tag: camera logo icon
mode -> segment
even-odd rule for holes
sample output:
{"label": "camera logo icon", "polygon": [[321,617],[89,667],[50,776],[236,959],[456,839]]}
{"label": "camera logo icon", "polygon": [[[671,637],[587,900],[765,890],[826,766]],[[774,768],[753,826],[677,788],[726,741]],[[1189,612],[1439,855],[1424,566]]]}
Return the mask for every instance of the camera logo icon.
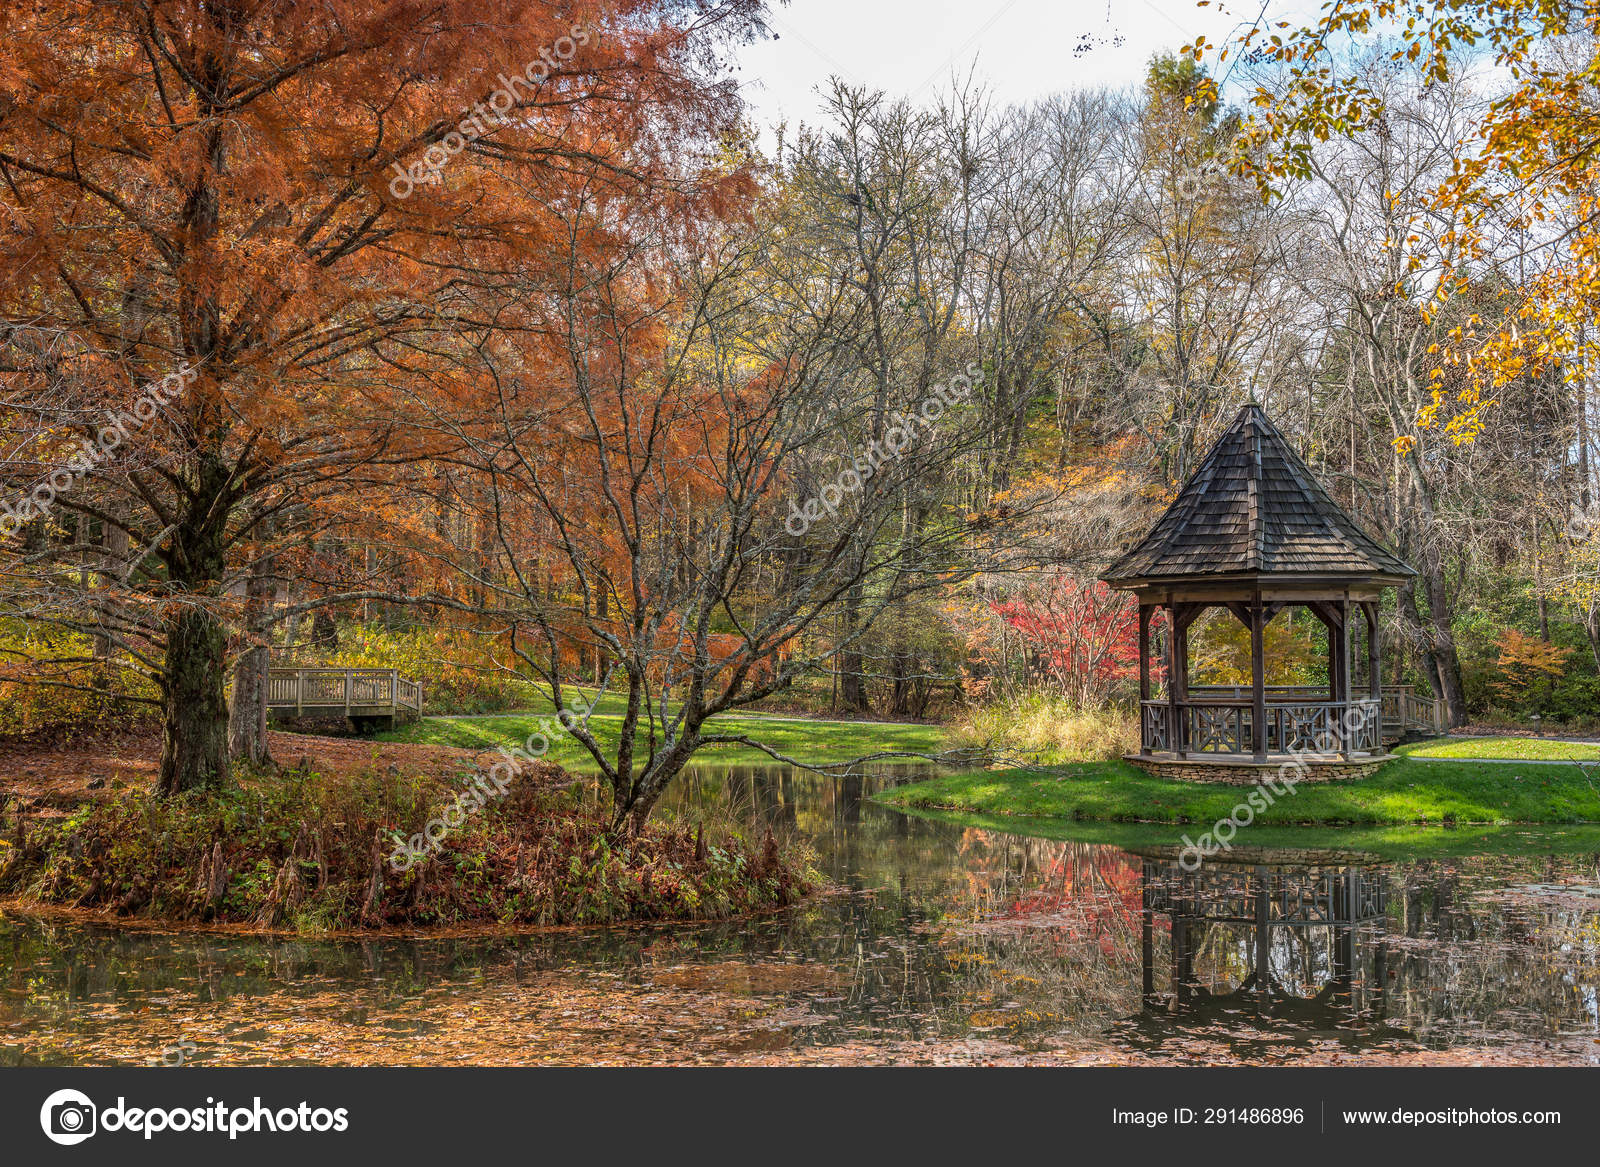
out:
{"label": "camera logo icon", "polygon": [[40,1121],[45,1135],[59,1145],[74,1145],[87,1139],[97,1132],[97,1107],[84,1093],[70,1089],[62,1089],[49,1095],[41,1108]]}

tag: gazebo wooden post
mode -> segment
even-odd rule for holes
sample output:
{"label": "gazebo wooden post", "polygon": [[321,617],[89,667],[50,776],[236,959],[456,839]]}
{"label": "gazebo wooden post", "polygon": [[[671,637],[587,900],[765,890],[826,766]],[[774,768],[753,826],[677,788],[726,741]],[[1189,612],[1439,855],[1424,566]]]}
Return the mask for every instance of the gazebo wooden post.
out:
{"label": "gazebo wooden post", "polygon": [[[1138,623],[1139,653],[1139,690],[1141,704],[1150,700],[1149,632],[1151,619],[1151,606],[1141,602],[1139,606]],[[1143,715],[1141,706],[1141,720]]]}
{"label": "gazebo wooden post", "polygon": [[1146,704],[1151,698],[1151,689],[1149,639],[1152,606],[1141,599],[1138,606],[1139,700],[1137,713],[1139,730],[1139,754],[1151,754],[1153,745],[1147,720]]}
{"label": "gazebo wooden post", "polygon": [[1367,637],[1368,677],[1369,699],[1374,703],[1374,722],[1372,739],[1381,745],[1383,741],[1382,724],[1381,649],[1378,615],[1378,604],[1373,601],[1362,601],[1361,606],[1365,621]]}
{"label": "gazebo wooden post", "polygon": [[1169,710],[1169,747],[1181,758],[1186,757],[1187,752],[1181,719],[1179,688],[1182,669],[1179,664],[1178,653],[1178,631],[1177,608],[1169,595],[1167,601],[1166,661],[1167,669],[1167,687]]}
{"label": "gazebo wooden post", "polygon": [[1189,736],[1190,720],[1188,716],[1190,699],[1188,669],[1189,661],[1189,627],[1195,616],[1195,605],[1175,605],[1172,612],[1175,632],[1175,652],[1177,664],[1177,700],[1180,713],[1184,747],[1186,752],[1190,743]]}
{"label": "gazebo wooden post", "polygon": [[1338,741],[1341,753],[1347,761],[1352,757],[1351,737],[1348,717],[1351,688],[1350,640],[1351,612],[1349,596],[1347,592],[1339,601],[1338,608],[1339,617],[1338,690],[1337,699],[1341,712],[1338,733]]}
{"label": "gazebo wooden post", "polygon": [[1339,701],[1339,628],[1337,620],[1337,607],[1329,603],[1323,603],[1320,607],[1320,614],[1327,631],[1328,647],[1328,698],[1331,703]]}
{"label": "gazebo wooden post", "polygon": [[1264,664],[1264,612],[1260,593],[1257,589],[1253,594],[1249,611],[1250,619],[1252,671],[1252,747],[1255,762],[1266,761],[1267,747],[1266,699]]}

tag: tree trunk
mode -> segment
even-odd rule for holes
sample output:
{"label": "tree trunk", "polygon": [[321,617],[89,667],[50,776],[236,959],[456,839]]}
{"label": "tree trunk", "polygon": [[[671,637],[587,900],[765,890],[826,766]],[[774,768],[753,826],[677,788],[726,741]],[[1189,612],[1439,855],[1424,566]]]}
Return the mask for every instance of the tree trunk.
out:
{"label": "tree trunk", "polygon": [[169,602],[162,680],[163,744],[157,792],[167,794],[223,785],[228,773],[227,744],[228,712],[225,694],[226,631],[214,607],[224,571],[227,473],[219,460],[203,456],[196,471],[196,489],[181,523],[169,540],[163,558],[168,566]]}
{"label": "tree trunk", "polygon": [[270,664],[270,649],[265,640],[275,592],[274,563],[270,558],[258,564],[246,583],[246,636],[251,646],[242,651],[235,665],[229,731],[230,757],[256,765],[265,765],[271,762],[267,745],[267,683]]}
{"label": "tree trunk", "polygon": [[339,642],[337,626],[331,614],[324,609],[319,609],[314,613],[312,625],[312,644],[320,649],[327,650],[337,649]]}
{"label": "tree trunk", "polygon": [[[869,712],[869,707],[863,683],[863,655],[858,648],[852,647],[837,655],[840,674],[840,696],[845,709],[854,712]],[[856,634],[858,608],[862,599],[859,586],[848,594],[843,614],[844,635],[848,639]]]}
{"label": "tree trunk", "polygon": [[[1416,626],[1427,653],[1430,675],[1435,694],[1446,702],[1448,727],[1457,728],[1468,724],[1459,658],[1453,632],[1453,617],[1444,560],[1440,545],[1443,534],[1437,521],[1432,492],[1415,448],[1403,453],[1402,464],[1408,478],[1407,521],[1419,553],[1411,560],[1418,569],[1428,611],[1428,624],[1424,626],[1418,621]],[[1408,601],[1409,588],[1402,590],[1402,601]],[[1413,606],[1407,614],[1416,619],[1416,612]],[[1402,546],[1413,541],[1403,538]]]}
{"label": "tree trunk", "polygon": [[896,651],[893,658],[892,667],[893,680],[890,707],[893,716],[908,716],[910,712],[910,682],[908,678],[909,657],[905,651]]}
{"label": "tree trunk", "polygon": [[628,788],[614,788],[612,826],[612,834],[620,834],[625,830],[629,836],[637,836],[644,828],[649,817],[665,788],[665,784],[659,783],[647,786],[636,778]]}
{"label": "tree trunk", "polygon": [[[129,554],[130,543],[127,530],[112,523],[106,523],[100,542],[106,553],[101,557],[101,571],[98,583],[102,596],[113,588],[115,581],[119,581]],[[102,598],[97,601],[99,620],[104,628],[111,629],[117,627],[119,611],[114,601]],[[116,650],[111,633],[95,634],[93,652],[98,660],[110,660]]]}
{"label": "tree trunk", "polygon": [[1600,669],[1600,598],[1590,599],[1583,610],[1581,622],[1588,639],[1597,669]]}
{"label": "tree trunk", "polygon": [[1429,653],[1438,682],[1438,694],[1446,701],[1449,727],[1456,728],[1465,726],[1468,722],[1459,657],[1453,635],[1451,611],[1446,590],[1446,582],[1438,564],[1430,562],[1425,575],[1431,630]]}
{"label": "tree trunk", "polygon": [[[162,557],[167,566],[170,612],[166,620],[166,645],[162,679],[163,743],[157,792],[167,795],[222,785],[226,781],[228,712],[225,696],[226,633],[214,607],[225,571],[227,522],[233,501],[233,470],[224,459],[219,439],[224,424],[207,381],[227,376],[220,367],[212,367],[209,376],[186,395],[182,408],[198,441],[186,479],[183,505]],[[220,220],[218,191],[211,180],[226,169],[223,121],[203,98],[200,108],[201,144],[208,166],[198,167],[182,213],[188,261],[202,261],[212,249]],[[193,364],[204,366],[218,354],[222,315],[216,290],[184,287],[180,304],[181,324]],[[209,58],[197,66],[204,79],[196,87],[208,94],[222,91],[220,58]],[[226,14],[209,11],[215,34],[226,36]]]}
{"label": "tree trunk", "polygon": [[231,758],[255,765],[265,765],[271,762],[267,746],[266,726],[267,722],[266,693],[269,648],[258,646],[241,653],[234,670],[229,725],[229,750]]}
{"label": "tree trunk", "polygon": [[214,614],[202,606],[185,604],[168,627],[168,641],[164,664],[163,705],[163,742],[158,793],[169,794],[221,785],[227,772],[227,736],[228,714],[223,687],[225,643],[224,629]]}

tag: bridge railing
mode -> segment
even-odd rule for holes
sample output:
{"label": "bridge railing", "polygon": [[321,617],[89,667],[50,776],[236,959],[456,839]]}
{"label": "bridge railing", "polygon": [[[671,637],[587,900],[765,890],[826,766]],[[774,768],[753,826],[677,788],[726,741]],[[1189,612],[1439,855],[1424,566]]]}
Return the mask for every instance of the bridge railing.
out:
{"label": "bridge railing", "polygon": [[271,668],[267,673],[267,705],[270,710],[293,711],[298,715],[329,715],[336,711],[345,716],[396,716],[404,711],[421,714],[423,705],[423,683],[401,677],[397,670],[318,668]]}
{"label": "bridge railing", "polygon": [[1384,687],[1382,713],[1385,727],[1396,727],[1402,730],[1422,730],[1434,735],[1443,735],[1447,730],[1446,706],[1442,699],[1417,695],[1411,685],[1394,687]]}

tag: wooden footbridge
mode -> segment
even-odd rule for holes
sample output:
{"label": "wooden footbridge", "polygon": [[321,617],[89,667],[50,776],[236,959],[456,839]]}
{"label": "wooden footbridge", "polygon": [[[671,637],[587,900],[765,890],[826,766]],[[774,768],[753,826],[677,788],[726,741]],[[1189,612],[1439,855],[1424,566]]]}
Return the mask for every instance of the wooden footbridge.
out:
{"label": "wooden footbridge", "polygon": [[421,715],[423,704],[423,683],[400,677],[398,670],[317,668],[273,668],[268,671],[267,710],[282,717],[344,717],[354,719],[388,719],[392,725],[408,715]]}

